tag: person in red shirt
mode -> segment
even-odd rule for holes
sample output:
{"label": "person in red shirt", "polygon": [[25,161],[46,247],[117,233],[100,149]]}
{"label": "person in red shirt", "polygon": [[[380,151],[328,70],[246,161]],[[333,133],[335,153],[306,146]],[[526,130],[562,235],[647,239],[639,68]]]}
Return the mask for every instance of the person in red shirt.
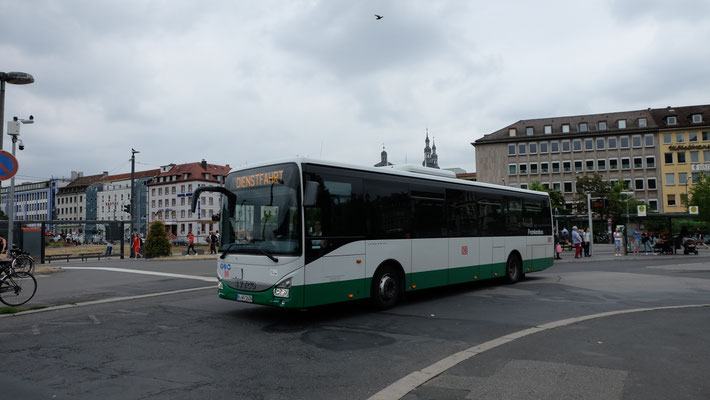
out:
{"label": "person in red shirt", "polygon": [[190,250],[192,250],[196,255],[197,253],[194,247],[194,237],[191,231],[188,234],[188,242],[187,255],[190,255]]}
{"label": "person in red shirt", "polygon": [[134,235],[133,243],[135,258],[139,258],[143,256],[141,255],[140,250],[141,240],[137,232]]}

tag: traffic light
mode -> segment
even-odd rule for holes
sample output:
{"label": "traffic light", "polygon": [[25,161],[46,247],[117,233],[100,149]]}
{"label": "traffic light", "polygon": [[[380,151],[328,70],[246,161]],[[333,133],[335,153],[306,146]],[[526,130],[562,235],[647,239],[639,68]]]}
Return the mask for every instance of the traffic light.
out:
{"label": "traffic light", "polygon": [[130,214],[131,212],[131,205],[129,204],[127,204],[123,206],[123,211]]}

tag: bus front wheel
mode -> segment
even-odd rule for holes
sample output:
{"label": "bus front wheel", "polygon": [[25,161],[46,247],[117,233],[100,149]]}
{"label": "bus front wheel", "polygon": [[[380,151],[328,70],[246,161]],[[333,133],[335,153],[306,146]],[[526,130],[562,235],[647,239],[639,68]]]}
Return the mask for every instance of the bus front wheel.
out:
{"label": "bus front wheel", "polygon": [[525,278],[522,270],[522,263],[519,257],[515,254],[511,254],[508,259],[506,265],[506,272],[505,277],[508,283],[516,283]]}
{"label": "bus front wheel", "polygon": [[393,307],[398,301],[401,294],[401,288],[402,288],[400,276],[394,268],[388,267],[383,267],[378,270],[373,279],[371,291],[373,301],[376,307],[380,309],[385,309]]}

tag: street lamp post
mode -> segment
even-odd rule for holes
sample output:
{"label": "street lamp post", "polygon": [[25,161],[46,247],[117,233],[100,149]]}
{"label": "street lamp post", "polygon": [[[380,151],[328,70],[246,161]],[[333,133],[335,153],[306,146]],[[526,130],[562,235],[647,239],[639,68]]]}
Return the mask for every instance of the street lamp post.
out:
{"label": "street lamp post", "polygon": [[[13,247],[14,231],[14,219],[15,201],[14,197],[15,181],[14,175],[11,179],[10,187],[7,204],[8,204],[8,214],[9,222],[7,244],[7,254],[9,255]],[[16,146],[20,132],[20,124],[30,124],[34,123],[34,119],[32,115],[27,119],[19,119],[15,116],[12,121],[8,121],[8,135],[12,137],[12,152],[13,158],[16,154]],[[23,148],[22,143],[19,148]]]}
{"label": "street lamp post", "polygon": [[22,72],[0,72],[0,151],[3,147],[3,130],[5,95],[5,86],[6,82],[12,84],[19,85],[30,84],[34,82],[34,77],[30,74]]}
{"label": "street lamp post", "polygon": [[626,209],[627,213],[626,214],[625,237],[626,241],[624,247],[624,254],[627,255],[628,253],[629,238],[629,234],[628,231],[630,222],[629,213],[629,202],[632,197],[633,197],[634,193],[632,192],[621,192],[622,195],[626,195],[627,196],[626,201]]}

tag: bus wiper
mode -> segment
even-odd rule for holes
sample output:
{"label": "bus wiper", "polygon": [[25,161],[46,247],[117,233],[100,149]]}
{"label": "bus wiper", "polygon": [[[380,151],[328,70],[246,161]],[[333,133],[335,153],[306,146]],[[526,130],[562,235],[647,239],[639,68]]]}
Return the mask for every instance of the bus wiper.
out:
{"label": "bus wiper", "polygon": [[225,251],[220,255],[220,259],[224,259],[229,251],[231,250],[232,246],[239,244],[237,243],[230,243]]}
{"label": "bus wiper", "polygon": [[270,259],[274,262],[278,262],[278,258],[275,257],[271,254],[265,250],[260,248],[259,247],[259,251]]}

